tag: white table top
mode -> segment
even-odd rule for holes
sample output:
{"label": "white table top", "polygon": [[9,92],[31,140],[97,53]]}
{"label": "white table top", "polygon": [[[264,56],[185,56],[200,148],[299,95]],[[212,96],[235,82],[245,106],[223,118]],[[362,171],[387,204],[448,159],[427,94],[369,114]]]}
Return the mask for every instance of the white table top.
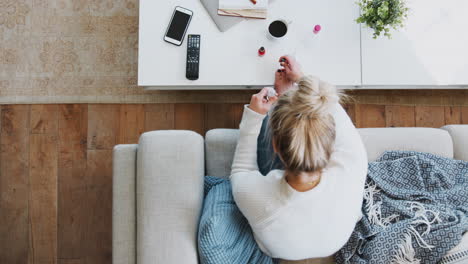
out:
{"label": "white table top", "polygon": [[398,32],[392,31],[392,39],[383,38],[373,39],[370,29],[362,28],[362,63],[363,85],[396,85],[406,87],[410,85],[424,86],[445,85],[459,85],[468,84],[468,36],[467,32],[468,26],[468,20],[465,15],[468,10],[468,1],[464,0],[407,0],[410,11],[405,27]]}
{"label": "white table top", "polygon": [[[286,54],[295,55],[304,68],[304,72],[316,75],[336,85],[351,86],[361,84],[360,43],[360,26],[354,21],[360,12],[354,1],[344,0],[277,0],[270,4],[267,20],[247,19],[223,33],[218,30],[199,0],[174,0],[168,1],[140,0],[139,59],[138,85],[175,89],[193,89],[197,87],[213,87],[217,89],[237,87],[264,86],[273,84],[274,72],[279,66],[277,61],[280,56]],[[163,37],[174,9],[177,5],[190,9],[195,13],[186,34],[201,34],[200,69],[200,78],[195,81],[185,79],[186,45],[186,38],[180,47],[164,42]],[[287,35],[283,40],[275,41],[267,39],[267,28],[270,22],[277,19],[292,21]],[[259,57],[256,50],[263,45],[267,51],[265,56]],[[317,35],[312,34],[313,28],[316,24],[322,25],[322,31]]]}

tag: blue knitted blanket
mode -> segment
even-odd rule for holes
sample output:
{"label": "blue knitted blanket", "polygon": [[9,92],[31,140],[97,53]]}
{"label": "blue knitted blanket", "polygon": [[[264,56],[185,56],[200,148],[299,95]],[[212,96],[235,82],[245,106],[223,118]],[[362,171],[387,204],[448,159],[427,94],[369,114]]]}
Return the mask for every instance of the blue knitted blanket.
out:
{"label": "blue knitted blanket", "polygon": [[247,220],[242,214],[235,203],[232,193],[231,184],[229,180],[206,176],[204,184],[204,192],[205,196],[202,213],[199,224],[198,243],[199,258],[201,264],[275,264],[279,262],[271,258],[262,252],[254,239],[253,232]]}
{"label": "blue knitted blanket", "polygon": [[369,168],[362,210],[363,218],[359,221],[346,245],[335,255],[337,263],[422,263],[426,264],[443,262],[443,256],[460,242],[463,233],[468,230],[468,162],[460,161],[425,153],[405,151],[390,151],[384,153],[377,161],[369,164]]}

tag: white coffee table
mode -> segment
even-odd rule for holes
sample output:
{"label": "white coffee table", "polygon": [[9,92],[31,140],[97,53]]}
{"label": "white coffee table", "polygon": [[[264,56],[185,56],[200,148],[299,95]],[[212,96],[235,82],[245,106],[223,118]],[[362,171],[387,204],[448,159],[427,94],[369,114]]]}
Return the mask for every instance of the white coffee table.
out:
{"label": "white coffee table", "polygon": [[[140,0],[140,6],[138,80],[139,86],[148,86],[154,89],[233,89],[257,87],[272,85],[274,78],[274,72],[279,66],[277,61],[280,56],[286,54],[295,54],[303,66],[305,72],[317,75],[339,86],[353,86],[361,84],[360,42],[360,26],[354,22],[360,11],[353,0],[275,0],[270,6],[267,20],[246,19],[226,32],[220,33],[199,0],[168,0],[164,1],[148,0]],[[186,39],[180,47],[164,42],[163,37],[175,6],[177,5],[193,10],[194,15],[187,34],[201,34],[200,78],[195,81],[185,79]],[[281,19],[293,21],[286,37],[278,42],[267,39],[267,27],[272,20]],[[257,49],[262,45],[268,50],[264,57],[257,57]],[[322,31],[314,37],[312,31],[315,24],[322,24]]]}
{"label": "white coffee table", "polygon": [[465,15],[468,10],[468,0],[407,0],[410,10],[409,17],[404,28],[397,32],[392,32],[392,39],[383,38],[373,39],[370,29],[362,29],[362,63],[363,85],[367,87],[387,89],[392,86],[423,88],[432,88],[436,86],[446,88],[456,88],[468,84],[468,37],[466,33],[468,26],[468,20]]}

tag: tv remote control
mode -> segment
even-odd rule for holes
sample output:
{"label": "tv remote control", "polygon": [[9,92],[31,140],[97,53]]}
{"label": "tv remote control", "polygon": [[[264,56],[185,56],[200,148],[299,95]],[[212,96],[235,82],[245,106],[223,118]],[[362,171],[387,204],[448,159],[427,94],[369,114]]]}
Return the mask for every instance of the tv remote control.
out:
{"label": "tv remote control", "polygon": [[186,70],[186,78],[190,80],[197,80],[199,77],[199,72],[200,50],[200,35],[196,35],[190,34],[189,36],[188,34],[187,49]]}

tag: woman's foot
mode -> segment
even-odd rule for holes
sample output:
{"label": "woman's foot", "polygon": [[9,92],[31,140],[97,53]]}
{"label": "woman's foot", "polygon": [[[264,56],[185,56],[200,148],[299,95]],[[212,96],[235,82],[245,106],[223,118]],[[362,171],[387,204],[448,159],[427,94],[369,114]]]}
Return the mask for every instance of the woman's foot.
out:
{"label": "woman's foot", "polygon": [[275,74],[275,78],[274,87],[276,91],[280,96],[286,92],[293,87],[294,82],[288,79],[284,71],[285,70],[278,70]]}

